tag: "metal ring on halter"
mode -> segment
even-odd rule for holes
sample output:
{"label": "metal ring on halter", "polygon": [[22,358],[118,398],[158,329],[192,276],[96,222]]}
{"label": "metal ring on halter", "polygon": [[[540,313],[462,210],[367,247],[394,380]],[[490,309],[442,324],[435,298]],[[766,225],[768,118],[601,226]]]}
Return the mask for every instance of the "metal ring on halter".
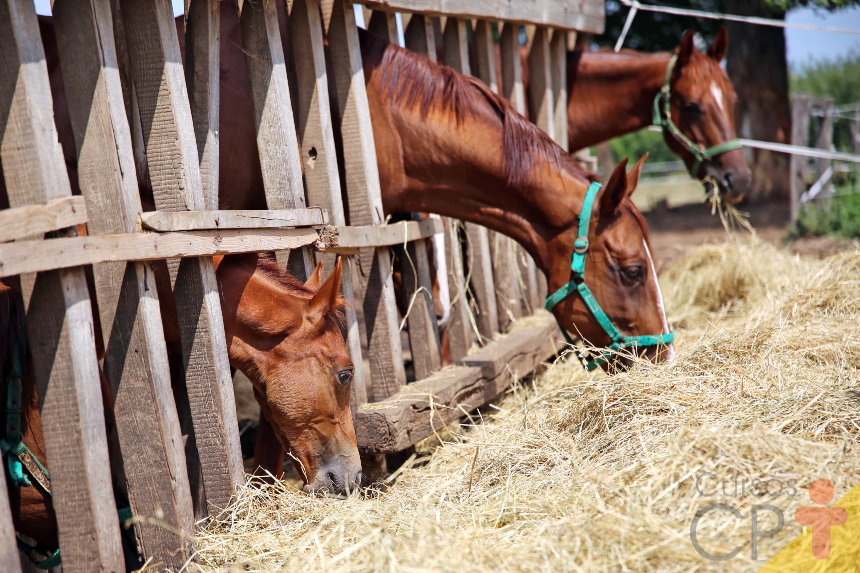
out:
{"label": "metal ring on halter", "polygon": [[578,237],[574,243],[574,252],[578,254],[584,254],[588,250],[589,244],[587,237]]}

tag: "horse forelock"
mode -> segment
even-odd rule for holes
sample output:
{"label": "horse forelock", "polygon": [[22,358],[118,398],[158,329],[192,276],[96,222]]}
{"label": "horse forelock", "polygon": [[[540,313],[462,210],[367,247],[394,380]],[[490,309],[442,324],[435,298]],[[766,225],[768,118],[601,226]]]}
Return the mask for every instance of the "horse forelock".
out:
{"label": "horse forelock", "polygon": [[[290,295],[305,299],[311,299],[317,291],[307,287],[299,280],[284,270],[277,262],[274,256],[269,253],[260,253],[257,262],[257,270],[262,272],[290,294]],[[337,321],[344,321],[348,304],[347,300],[343,297],[340,291],[336,300],[335,306],[332,310],[331,315]]]}
{"label": "horse forelock", "polygon": [[517,112],[509,102],[491,90],[476,78],[463,75],[424,56],[416,54],[366,32],[361,35],[366,74],[377,68],[383,97],[408,107],[419,106],[422,117],[427,117],[432,106],[437,105],[453,114],[458,126],[468,117],[479,115],[488,103],[503,125],[503,146],[506,178],[510,186],[523,186],[529,183],[534,166],[544,163],[560,169],[564,167],[590,181],[594,177],[588,173],[545,133]]}

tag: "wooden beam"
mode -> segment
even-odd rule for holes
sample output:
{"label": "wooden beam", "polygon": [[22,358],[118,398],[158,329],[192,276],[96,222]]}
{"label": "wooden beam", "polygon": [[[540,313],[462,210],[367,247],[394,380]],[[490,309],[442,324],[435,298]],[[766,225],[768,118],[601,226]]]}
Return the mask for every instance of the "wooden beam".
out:
{"label": "wooden beam", "polygon": [[[240,15],[243,41],[251,88],[259,153],[261,164],[267,207],[272,210],[301,208],[306,207],[302,176],[301,158],[286,68],[285,56],[278,21],[275,0],[261,2],[243,2]],[[311,254],[307,249],[294,252],[278,254],[279,261],[297,278],[305,280],[313,269]]]}
{"label": "wooden beam", "polygon": [[432,18],[418,14],[414,14],[410,19],[408,24],[404,30],[405,47],[413,52],[427,55],[434,61],[436,61],[436,50],[435,37]]}
{"label": "wooden beam", "polygon": [[550,58],[552,103],[553,114],[552,118],[554,139],[564,150],[568,152],[567,105],[567,32],[561,29],[554,29],[550,45]]}
{"label": "wooden beam", "polygon": [[360,453],[387,453],[400,451],[437,432],[466,413],[490,402],[516,380],[530,373],[565,346],[553,317],[547,313],[541,312],[523,325],[514,327],[509,334],[489,344],[479,352],[471,355],[454,366],[443,369],[428,378],[409,385],[399,393],[383,401],[360,409],[354,419],[355,427]]}
{"label": "wooden beam", "polygon": [[[343,157],[344,173],[350,225],[379,225],[383,223],[383,211],[375,147],[366,90],[362,59],[352,3],[345,0],[323,0],[323,13],[331,14],[328,29],[330,63],[336,89],[330,94],[335,112],[333,121],[340,134]],[[390,254],[387,248],[368,249],[361,250],[358,260],[360,268],[358,273],[361,299],[367,328],[371,379],[368,386],[368,400],[382,399],[398,391],[406,381],[401,348],[396,303],[390,271]]]}
{"label": "wooden beam", "polygon": [[[111,476],[90,302],[83,268],[64,271],[53,271],[21,277],[21,287],[26,313],[26,326],[32,361],[32,370],[40,406],[47,466],[51,474],[52,500],[56,514],[59,543],[66,571],[117,571],[125,569]],[[53,106],[45,56],[33,2],[29,0],[1,0],[0,5],[0,137],[0,155],[11,208],[45,204],[54,199],[71,197],[71,189],[53,117]],[[8,506],[0,510],[0,526],[11,541]],[[2,561],[8,562],[18,555],[4,552]]]}
{"label": "wooden beam", "polygon": [[0,211],[0,242],[23,239],[74,226],[87,222],[87,213],[84,198],[79,196],[56,198],[43,205],[33,205],[7,209]]}
{"label": "wooden beam", "polygon": [[361,3],[374,9],[394,12],[404,11],[434,16],[444,16],[469,19],[474,18],[554,26],[560,28],[599,34],[604,32],[605,21],[604,0],[508,0],[501,2],[489,2],[482,0],[361,0]]}
{"label": "wooden beam", "polygon": [[394,44],[399,45],[396,20],[396,15],[392,12],[388,12],[374,11],[366,25],[367,31]]}
{"label": "wooden beam", "polygon": [[320,239],[315,246],[319,251],[343,254],[353,254],[360,249],[401,245],[410,242],[432,237],[434,234],[442,232],[444,227],[441,220],[433,218],[419,221],[403,221],[387,225],[371,226],[324,227],[320,232]]}
{"label": "wooden beam", "polygon": [[[178,566],[192,554],[191,542],[181,536],[193,533],[192,502],[171,380],[156,289],[149,289],[154,274],[149,264],[119,261],[93,265],[94,283],[105,351],[103,371],[110,385],[117,436],[124,463],[129,500],[133,515],[147,517],[159,513],[172,530],[142,520],[135,524],[136,535],[145,554]],[[141,209],[129,127],[124,105],[113,35],[113,21],[109,0],[70,0],[55,6],[55,28],[71,125],[75,138],[79,184],[91,215],[87,225],[89,236],[134,232]]]}
{"label": "wooden beam", "polygon": [[140,217],[143,227],[154,231],[165,232],[218,229],[244,229],[287,228],[326,225],[329,221],[328,211],[321,208],[307,208],[303,209],[233,211],[227,210],[174,212],[162,211],[141,212]]}
{"label": "wooden beam", "polygon": [[[206,502],[203,512],[214,513],[225,507],[238,485],[244,482],[244,476],[233,392],[217,283],[212,258],[203,257],[168,262],[179,325],[184,375]],[[135,91],[139,106],[150,177],[157,209],[165,211],[206,210],[199,168],[199,161],[175,24],[169,4],[160,0],[135,0],[120,3],[126,31]]]}
{"label": "wooden beam", "polygon": [[[791,145],[807,146],[809,142],[809,125],[811,106],[811,99],[809,95],[797,94],[792,99],[792,128]],[[807,190],[806,176],[807,172],[807,157],[793,154],[790,157],[790,215],[791,221],[795,221],[800,205],[799,200],[803,192]]]}
{"label": "wooden beam", "polygon": [[160,260],[170,258],[203,257],[241,253],[274,251],[284,249],[293,249],[314,244],[319,237],[314,229],[232,229],[222,230],[188,231],[172,233],[145,233],[61,238],[0,244],[0,277],[107,262]]}
{"label": "wooden beam", "polygon": [[197,147],[201,180],[206,208],[214,210],[219,208],[219,137],[220,71],[220,3],[216,0],[185,0],[185,75]]}
{"label": "wooden beam", "polygon": [[[305,164],[305,181],[308,201],[313,205],[319,205],[331,213],[333,225],[346,226],[331,113],[321,12],[320,0],[293,0],[289,18],[293,48],[293,59],[296,72],[294,81],[298,98],[298,115],[299,135],[302,157]],[[346,341],[353,364],[363,364],[359,327],[355,308],[352,304],[346,306]],[[366,402],[366,384],[364,368],[355,368],[351,397],[353,409]],[[345,258],[342,268],[341,289],[347,301],[355,302],[353,279],[354,261]],[[325,277],[334,269],[335,256],[323,257]]]}

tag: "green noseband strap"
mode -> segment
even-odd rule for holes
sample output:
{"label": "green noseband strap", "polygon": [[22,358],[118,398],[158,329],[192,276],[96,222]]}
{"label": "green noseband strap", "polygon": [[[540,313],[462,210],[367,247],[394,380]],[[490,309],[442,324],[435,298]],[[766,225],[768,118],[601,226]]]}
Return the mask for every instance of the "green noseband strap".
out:
{"label": "green noseband strap", "polygon": [[664,132],[668,132],[686,148],[695,158],[690,174],[695,178],[702,162],[728,151],[741,148],[742,144],[738,138],[704,149],[684,135],[671,118],[670,110],[671,90],[670,85],[672,72],[677,59],[677,55],[673,55],[669,62],[666,73],[664,85],[658,93],[654,100],[652,121],[655,126],[662,127]]}
{"label": "green noseband strap", "polygon": [[[661,345],[668,345],[674,341],[674,333],[636,336],[623,336],[602,309],[587,286],[584,279],[584,267],[589,244],[588,238],[591,215],[595,198],[602,185],[597,182],[592,182],[587,191],[580,217],[578,236],[574,243],[574,251],[571,264],[572,280],[547,297],[545,304],[546,310],[550,311],[565,298],[575,292],[579,293],[591,313],[612,341],[610,345],[596,356],[579,355],[588,370],[593,370],[599,366],[608,362],[612,355],[626,348]],[[573,341],[557,319],[558,326],[568,342],[573,345]]]}

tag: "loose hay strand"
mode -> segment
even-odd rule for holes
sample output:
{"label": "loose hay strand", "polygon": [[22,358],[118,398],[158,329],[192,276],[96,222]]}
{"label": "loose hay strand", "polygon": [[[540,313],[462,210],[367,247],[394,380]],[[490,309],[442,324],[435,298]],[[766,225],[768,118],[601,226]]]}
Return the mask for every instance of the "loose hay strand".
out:
{"label": "loose hay strand", "polygon": [[[676,362],[657,366],[645,364],[612,377],[585,372],[574,362],[551,364],[533,385],[518,386],[471,426],[457,430],[423,467],[405,467],[392,487],[374,497],[335,500],[312,497],[281,484],[267,484],[252,477],[228,509],[200,531],[197,540],[201,570],[212,571],[239,565],[246,571],[308,570],[343,571],[607,571],[755,571],[800,531],[792,518],[797,507],[810,503],[805,488],[817,478],[833,481],[838,497],[860,482],[860,374],[860,344],[855,333],[860,319],[860,251],[845,252],[822,261],[798,258],[754,240],[735,239],[728,243],[697,248],[671,268],[663,278],[666,307],[678,332]],[[778,535],[760,539],[758,561],[751,559],[750,505],[770,503],[784,512],[786,526]],[[701,546],[712,553],[726,553],[741,545],[738,557],[722,563],[705,560],[690,542],[689,528],[697,509],[722,501],[742,511],[742,521],[715,512],[700,520]],[[754,479],[777,479],[783,485],[763,495],[750,487]],[[762,531],[775,525],[773,515],[760,515]]]}

